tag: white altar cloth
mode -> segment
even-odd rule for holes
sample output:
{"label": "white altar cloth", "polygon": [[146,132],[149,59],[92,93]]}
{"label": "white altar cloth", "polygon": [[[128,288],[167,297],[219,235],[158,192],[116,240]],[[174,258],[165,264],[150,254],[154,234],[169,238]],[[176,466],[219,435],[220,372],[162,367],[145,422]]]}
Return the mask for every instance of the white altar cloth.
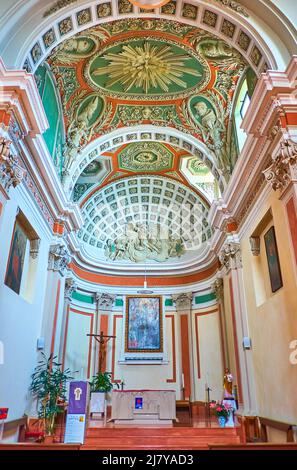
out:
{"label": "white altar cloth", "polygon": [[[126,390],[120,391],[114,390],[112,393],[112,414],[111,419],[117,424],[172,424],[172,421],[176,419],[176,394],[174,390]],[[137,401],[142,407],[137,408],[136,399],[142,399]]]}

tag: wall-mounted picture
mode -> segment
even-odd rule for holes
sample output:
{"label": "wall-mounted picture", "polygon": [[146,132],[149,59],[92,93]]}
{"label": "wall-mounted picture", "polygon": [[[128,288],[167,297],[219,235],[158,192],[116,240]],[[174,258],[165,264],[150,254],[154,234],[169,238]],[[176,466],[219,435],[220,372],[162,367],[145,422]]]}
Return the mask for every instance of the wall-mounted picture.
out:
{"label": "wall-mounted picture", "polygon": [[264,236],[266,251],[268,265],[271,285],[272,292],[275,292],[280,289],[283,285],[278,252],[274,227],[272,226],[267,232]]}
{"label": "wall-mounted picture", "polygon": [[163,352],[163,339],[162,316],[162,297],[139,296],[141,297],[127,297],[126,310],[125,352]]}
{"label": "wall-mounted picture", "polygon": [[25,258],[27,240],[27,236],[18,222],[16,222],[14,229],[9,257],[8,262],[6,275],[5,280],[5,284],[18,294],[19,294],[20,290],[23,271],[24,260]]}

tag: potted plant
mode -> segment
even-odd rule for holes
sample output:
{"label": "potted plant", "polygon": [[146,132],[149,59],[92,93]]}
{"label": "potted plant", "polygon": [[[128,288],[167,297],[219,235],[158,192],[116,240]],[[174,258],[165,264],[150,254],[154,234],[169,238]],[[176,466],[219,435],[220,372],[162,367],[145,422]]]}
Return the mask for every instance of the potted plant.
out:
{"label": "potted plant", "polygon": [[105,413],[106,398],[106,394],[112,390],[114,385],[111,380],[112,373],[108,372],[98,372],[92,379],[89,383],[90,383],[91,400],[90,403],[90,414],[95,413]]}
{"label": "potted plant", "polygon": [[65,410],[66,396],[66,382],[71,380],[73,378],[69,369],[62,371],[61,364],[56,361],[56,356],[50,355],[47,359],[44,353],[42,353],[42,358],[36,367],[32,376],[32,381],[29,389],[38,402],[38,417],[43,420],[44,437],[44,441],[53,442],[55,430],[55,423],[57,415]]}
{"label": "potted plant", "polygon": [[221,427],[225,427],[227,421],[232,411],[232,406],[228,404],[223,404],[225,403],[221,402],[212,401],[210,404],[210,409],[214,411],[218,419],[219,425]]}

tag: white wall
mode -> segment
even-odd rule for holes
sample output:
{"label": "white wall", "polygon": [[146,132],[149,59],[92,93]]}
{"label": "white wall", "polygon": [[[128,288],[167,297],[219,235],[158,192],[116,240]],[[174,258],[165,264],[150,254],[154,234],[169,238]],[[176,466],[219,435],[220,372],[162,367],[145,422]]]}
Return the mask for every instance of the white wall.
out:
{"label": "white wall", "polygon": [[[41,218],[35,205],[30,199],[22,184],[15,189],[10,190],[10,199],[7,203],[2,214],[0,224],[0,325],[0,339],[4,346],[4,364],[0,365],[0,406],[9,408],[8,420],[20,418],[27,410],[27,395],[30,382],[30,378],[37,361],[37,354],[36,341],[40,335],[42,320],[44,299],[47,276],[47,266],[49,242],[49,230],[40,222]],[[6,270],[16,213],[19,206],[20,208],[36,231],[41,239],[37,268],[35,291],[30,302],[18,295],[4,284]]]}
{"label": "white wall", "polygon": [[[108,334],[117,336],[115,340],[110,340],[107,345],[107,371],[114,372],[114,381],[124,381],[124,389],[172,389],[176,391],[177,400],[182,398],[182,382],[181,378],[182,370],[181,337],[179,316],[174,307],[165,307],[164,312],[165,317],[164,326],[164,347],[165,359],[163,364],[147,364],[123,363],[125,324],[125,312],[123,307],[113,307],[112,311],[102,313],[108,316]],[[192,311],[192,331],[189,335],[189,355],[193,360],[191,401],[205,401],[205,387],[206,381],[212,390],[211,399],[222,399],[223,361],[220,315],[216,304],[211,306],[206,305]],[[86,335],[90,332],[91,315],[93,319],[93,332],[96,333],[96,315],[95,306],[72,300],[68,321],[65,352],[65,367],[79,371],[80,378],[88,379],[87,369],[90,346],[89,339]],[[98,350],[93,339],[91,350],[91,359],[90,368],[92,377],[98,364]],[[198,379],[197,346],[199,350],[201,377]],[[174,333],[175,341],[173,341],[173,331],[172,322],[174,322]],[[198,331],[198,345],[196,333]],[[198,328],[194,325],[198,322]]]}

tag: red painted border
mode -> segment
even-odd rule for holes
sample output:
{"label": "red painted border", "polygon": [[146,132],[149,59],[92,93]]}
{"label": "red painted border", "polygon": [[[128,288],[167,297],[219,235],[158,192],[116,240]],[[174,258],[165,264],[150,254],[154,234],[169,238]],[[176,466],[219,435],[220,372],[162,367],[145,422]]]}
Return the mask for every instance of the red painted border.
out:
{"label": "red painted border", "polygon": [[220,304],[218,304],[218,308],[220,327],[221,345],[222,351],[223,369],[225,370],[227,367],[226,353],[225,349],[224,332],[223,322],[222,315],[222,310]]}
{"label": "red painted border", "polygon": [[201,379],[201,368],[200,357],[199,338],[198,318],[200,316],[204,316],[209,314],[216,313],[218,312],[218,308],[215,308],[215,309],[207,311],[208,312],[199,312],[195,313],[195,326],[196,344],[196,348],[197,368],[197,373],[198,379]]}
{"label": "red painted border", "polygon": [[240,364],[239,357],[238,342],[237,329],[235,313],[234,299],[233,286],[232,279],[230,276],[229,281],[230,296],[231,302],[231,309],[233,328],[234,347],[235,351],[235,357],[236,367],[238,386],[238,393],[239,403],[243,404],[242,386],[241,377]]}
{"label": "red painted border", "polygon": [[166,380],[167,383],[176,383],[176,344],[175,325],[175,315],[165,315],[165,317],[171,319],[172,335],[172,372],[173,370],[172,378]]}
{"label": "red painted border", "polygon": [[185,388],[184,392],[185,398],[189,398],[191,395],[191,390],[190,367],[190,362],[189,341],[188,320],[188,316],[189,315],[185,314],[180,315],[181,332],[182,366],[182,372],[184,375],[184,382]]}
{"label": "red painted border", "polygon": [[287,203],[286,207],[287,211],[287,215],[289,224],[292,243],[294,252],[296,265],[297,265],[297,222],[296,211],[295,207],[294,198],[292,197]]}
{"label": "red painted border", "polygon": [[56,332],[57,326],[58,315],[59,309],[60,293],[61,289],[61,281],[59,278],[57,285],[57,289],[55,305],[54,317],[53,324],[52,333],[51,346],[50,353],[52,354],[54,353],[55,341]]}
{"label": "red painted border", "polygon": [[[70,308],[69,313],[71,312],[82,315],[90,317],[90,334],[94,333],[93,332],[94,314],[95,313],[90,313],[78,310],[71,307]],[[90,377],[91,369],[91,361],[92,347],[92,343],[93,339],[91,336],[89,339],[89,344],[88,363],[87,375],[88,379]]]}
{"label": "red painted border", "polygon": [[[113,383],[119,383],[122,381],[114,378],[115,368],[115,359],[116,345],[116,341],[114,338],[112,346],[112,376],[111,378]],[[114,315],[113,318],[113,336],[116,336],[117,320],[118,319],[123,318],[123,315]]]}
{"label": "red painted border", "polygon": [[[95,273],[79,266],[73,262],[68,266],[76,275],[78,278],[97,284],[105,285],[122,286],[126,287],[128,282],[130,286],[143,286],[143,276],[114,276]],[[200,281],[207,279],[215,273],[219,266],[217,261],[208,268],[200,272],[194,274],[182,276],[169,276],[164,273],[164,277],[152,276],[148,277],[148,283],[150,287],[182,285]]]}
{"label": "red painted border", "polygon": [[64,370],[65,362],[66,348],[68,331],[69,317],[70,306],[69,303],[67,307],[66,318],[65,329],[64,336],[64,340],[62,358],[62,370]]}

